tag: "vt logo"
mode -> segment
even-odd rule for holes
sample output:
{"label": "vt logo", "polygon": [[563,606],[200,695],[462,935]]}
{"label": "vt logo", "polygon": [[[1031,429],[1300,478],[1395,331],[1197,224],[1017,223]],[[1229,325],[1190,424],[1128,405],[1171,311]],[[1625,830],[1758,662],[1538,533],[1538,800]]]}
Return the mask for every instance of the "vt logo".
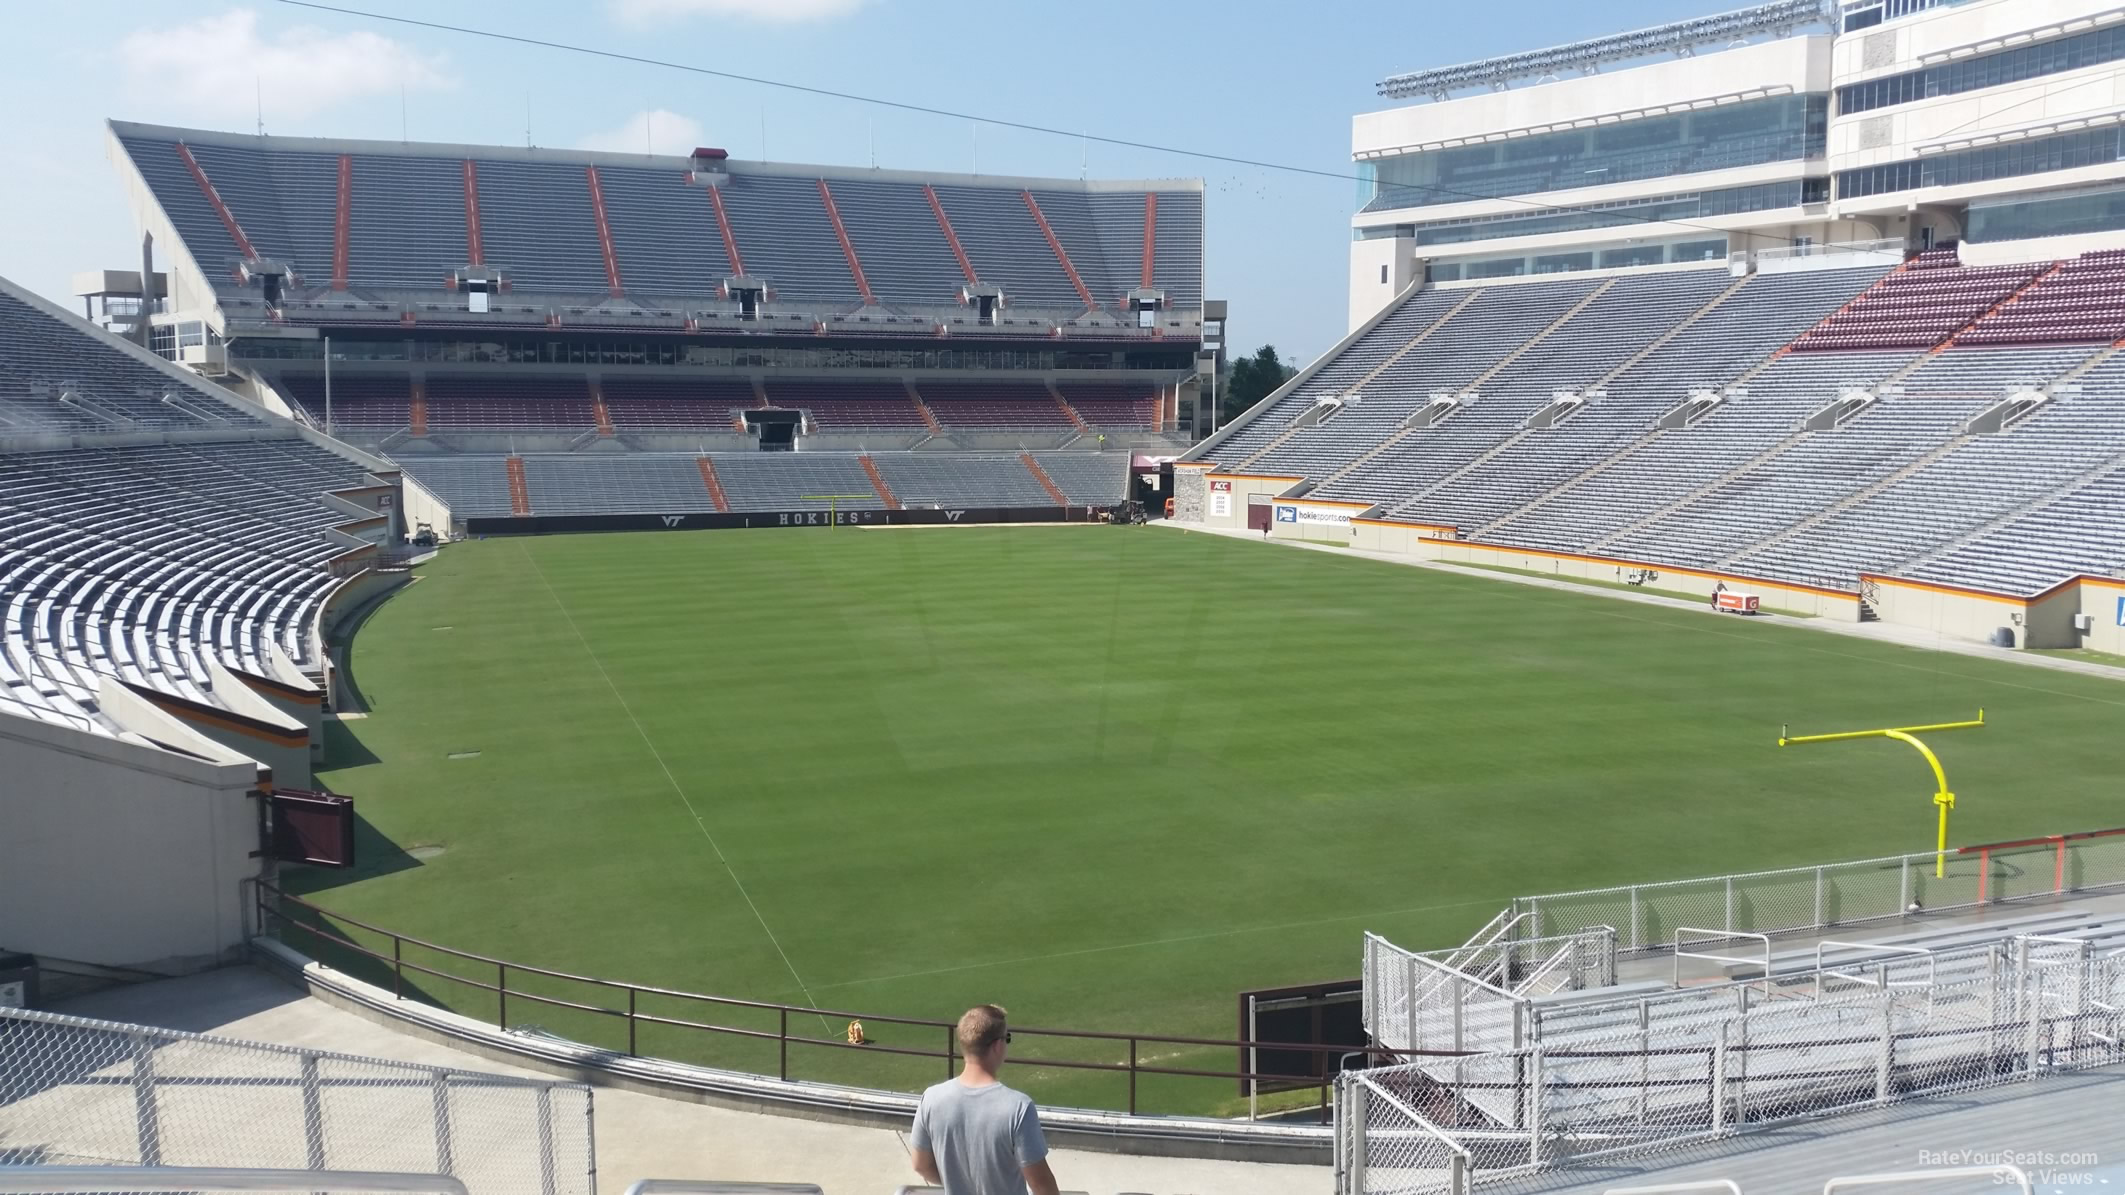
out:
{"label": "vt logo", "polygon": [[663,524],[668,528],[679,526],[683,521],[684,516],[678,515],[668,515],[662,517]]}
{"label": "vt logo", "polygon": [[948,521],[956,522],[964,515],[965,511],[954,510],[945,512]]}

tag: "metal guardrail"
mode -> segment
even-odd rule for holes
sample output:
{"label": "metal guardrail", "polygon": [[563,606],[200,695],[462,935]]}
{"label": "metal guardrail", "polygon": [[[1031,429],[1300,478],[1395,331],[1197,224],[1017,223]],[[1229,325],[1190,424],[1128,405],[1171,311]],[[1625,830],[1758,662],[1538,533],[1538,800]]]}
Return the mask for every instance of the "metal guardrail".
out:
{"label": "metal guardrail", "polygon": [[[1935,951],[1920,947],[1823,939],[1816,944],[1814,971],[1814,998],[1821,999],[1824,976],[1886,991],[1901,987],[1923,988],[1930,991],[1937,981],[1938,959]],[[1923,980],[1891,980],[1888,973],[1890,964],[1885,960],[1878,960],[1870,964],[1876,974],[1870,976],[1857,971],[1841,970],[1824,962],[1825,949],[1861,949],[1872,953],[1921,958],[1925,961],[1925,976]]]}
{"label": "metal guardrail", "polygon": [[[792,1049],[935,1060],[939,1077],[951,1078],[961,1061],[955,1037],[956,1021],[905,1017],[726,997],[581,975],[473,953],[406,935],[322,908],[263,881],[255,881],[256,931],[278,931],[282,941],[304,954],[335,965],[366,962],[387,973],[379,978],[396,999],[416,999],[511,1030],[513,1009],[563,1009],[615,1023],[624,1035],[623,1054],[641,1058],[641,1029],[678,1030],[713,1038],[773,1045],[777,1065],[761,1076],[792,1081]],[[1320,1123],[1328,1123],[1336,1065],[1353,1048],[1346,1044],[1298,1043],[1012,1026],[1024,1046],[1040,1043],[1114,1050],[1121,1057],[1113,1062],[1040,1055],[1029,1049],[1013,1055],[1012,1064],[1021,1073],[1038,1068],[1114,1074],[1126,1078],[1126,1097],[1112,1110],[1145,1115],[1139,1081],[1152,1077],[1210,1081],[1232,1090],[1249,1081],[1291,1083],[1292,1075],[1256,1073],[1239,1062],[1253,1051],[1295,1053],[1319,1058]],[[911,1037],[934,1035],[936,1047],[807,1035],[804,1024],[849,1022],[906,1029]],[[494,1016],[477,1016],[418,989],[423,978],[494,997]],[[1236,1064],[1230,1070],[1170,1065],[1172,1052],[1229,1051]],[[721,1011],[756,1017],[773,1028],[754,1028],[650,1010],[645,1004],[664,1010],[675,1004],[711,1017]],[[1455,1051],[1367,1046],[1355,1052],[1377,1057],[1378,1063],[1450,1055]],[[475,977],[417,960],[429,956],[485,971],[489,977]],[[353,931],[376,936],[375,948],[355,940]],[[305,940],[287,942],[290,932]]]}
{"label": "metal guardrail", "polygon": [[[1682,987],[1681,966],[1683,959],[1711,962],[1724,967],[1761,965],[1763,969],[1761,978],[1765,992],[1769,991],[1772,969],[1770,940],[1766,934],[1685,926],[1676,928],[1671,952],[1673,960],[1671,983],[1676,988]],[[1760,959],[1753,955],[1732,955],[1684,949],[1686,934],[1691,945],[1747,939],[1757,942],[1763,947]]]}
{"label": "metal guardrail", "polygon": [[1930,851],[1824,864],[1519,897],[1510,906],[1527,917],[1519,924],[1534,935],[1556,936],[1602,925],[1615,926],[1620,954],[1657,954],[1667,949],[1675,926],[1686,925],[1777,935],[1807,933],[1903,917],[1918,907],[1934,912],[2036,899],[2068,893],[2125,887],[2125,827],[1955,848],[1948,852],[1945,877],[1933,876],[1936,852]]}

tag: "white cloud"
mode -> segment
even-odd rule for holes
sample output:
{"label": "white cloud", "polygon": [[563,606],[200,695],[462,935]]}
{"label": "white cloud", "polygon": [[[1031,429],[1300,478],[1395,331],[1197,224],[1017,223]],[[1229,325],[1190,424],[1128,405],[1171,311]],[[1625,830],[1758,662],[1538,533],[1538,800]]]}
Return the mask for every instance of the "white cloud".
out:
{"label": "white cloud", "polygon": [[662,21],[697,17],[724,18],[767,23],[793,24],[834,19],[848,15],[865,6],[870,0],[608,0],[609,8],[619,20],[631,26],[650,26]]}
{"label": "white cloud", "polygon": [[654,109],[634,113],[617,127],[583,137],[576,142],[576,148],[624,153],[651,153],[684,157],[702,143],[703,126],[694,119],[663,109]]}
{"label": "white cloud", "polygon": [[174,28],[131,32],[119,43],[118,58],[132,87],[180,111],[212,117],[249,116],[261,94],[269,132],[276,117],[302,118],[347,100],[407,90],[430,90],[450,86],[444,58],[369,31],[335,32],[307,26],[288,28],[271,37],[261,34],[257,12],[247,9],[235,9]]}

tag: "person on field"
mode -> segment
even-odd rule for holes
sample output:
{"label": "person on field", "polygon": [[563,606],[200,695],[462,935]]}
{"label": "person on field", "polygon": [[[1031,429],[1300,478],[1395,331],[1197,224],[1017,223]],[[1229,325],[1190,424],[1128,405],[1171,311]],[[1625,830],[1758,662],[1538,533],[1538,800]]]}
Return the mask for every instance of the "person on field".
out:
{"label": "person on field", "polygon": [[921,1097],[910,1138],[913,1167],[927,1183],[943,1187],[948,1195],[1057,1195],[1058,1184],[1046,1160],[1047,1150],[1036,1107],[1030,1098],[998,1080],[1011,1038],[1004,1008],[983,1004],[967,1011],[957,1023],[956,1038],[965,1060],[961,1075],[928,1088]]}

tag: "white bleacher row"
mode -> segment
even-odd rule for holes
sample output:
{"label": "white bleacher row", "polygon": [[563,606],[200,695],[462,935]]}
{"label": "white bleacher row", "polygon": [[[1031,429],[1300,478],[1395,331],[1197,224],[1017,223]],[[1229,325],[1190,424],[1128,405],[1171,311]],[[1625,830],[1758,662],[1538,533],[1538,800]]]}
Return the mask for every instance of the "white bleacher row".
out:
{"label": "white bleacher row", "polygon": [[[534,515],[576,515],[618,513],[705,513],[716,509],[697,455],[664,453],[556,453],[522,455],[528,500]],[[859,453],[778,453],[709,453],[708,459],[731,512],[826,510],[830,500],[841,509],[884,509]],[[869,455],[896,500],[906,506],[1051,507],[1055,500],[1019,454],[884,452]],[[399,462],[413,480],[439,498],[457,518],[506,517],[513,513],[506,455],[406,455]],[[1048,451],[1030,454],[1071,505],[1113,505],[1126,495],[1128,453]]]}
{"label": "white bleacher row", "polygon": [[77,341],[53,316],[0,290],[0,436],[59,433],[102,433],[259,427],[259,421],[234,405],[204,398],[147,363],[120,352],[74,352]]}
{"label": "white bleacher row", "polygon": [[[1462,538],[1727,571],[1853,589],[1863,571],[2035,592],[2079,572],[2110,573],[2125,564],[2125,532],[2107,510],[2125,484],[2125,368],[2106,344],[1935,351],[1781,352],[1783,347],[1884,276],[1874,267],[1754,275],[1738,285],[1722,269],[1621,276],[1562,323],[1556,320],[1596,284],[1570,279],[1419,292],[1256,419],[1198,454],[1226,471],[1308,477],[1314,498],[1382,503],[1389,518],[1456,526]],[[1996,433],[1968,434],[1970,421],[2018,393],[2056,387],[2046,400]],[[1415,429],[1403,424],[1438,391],[1454,391],[1502,361],[1446,419]],[[1547,428],[1529,425],[1557,392],[1594,389],[1579,408]],[[1804,425],[1854,389],[1875,399],[1831,427],[1810,431]],[[1656,426],[1701,391],[1724,397],[1684,427]],[[1295,422],[1322,397],[1352,395],[1360,398],[1311,428]],[[1399,351],[1403,354],[1369,383],[1354,385]]]}
{"label": "white bleacher row", "polygon": [[321,566],[342,550],[322,534],[349,517],[321,501],[324,491],[365,484],[360,466],[304,441],[278,440],[58,450],[0,455],[0,612],[0,694],[8,711],[102,733],[117,733],[98,713],[97,690],[104,676],[213,705],[209,659],[248,673],[274,677],[273,649],[306,671],[318,665],[315,616],[335,581]]}

